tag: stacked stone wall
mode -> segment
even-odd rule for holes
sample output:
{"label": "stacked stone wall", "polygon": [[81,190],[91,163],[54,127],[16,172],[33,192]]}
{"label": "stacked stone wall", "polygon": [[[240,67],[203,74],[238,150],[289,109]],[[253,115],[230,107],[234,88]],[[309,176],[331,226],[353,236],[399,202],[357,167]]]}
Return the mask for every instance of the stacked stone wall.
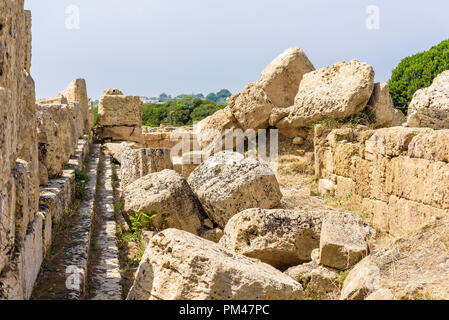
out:
{"label": "stacked stone wall", "polygon": [[321,179],[320,184],[330,186],[326,189],[339,198],[356,197],[361,204],[363,213],[369,214],[373,224],[378,230],[397,236],[403,236],[417,230],[427,223],[435,216],[449,215],[449,130],[434,130],[427,128],[411,128],[397,127],[375,130],[351,129],[352,128],[330,130],[318,125],[315,129],[315,172]]}

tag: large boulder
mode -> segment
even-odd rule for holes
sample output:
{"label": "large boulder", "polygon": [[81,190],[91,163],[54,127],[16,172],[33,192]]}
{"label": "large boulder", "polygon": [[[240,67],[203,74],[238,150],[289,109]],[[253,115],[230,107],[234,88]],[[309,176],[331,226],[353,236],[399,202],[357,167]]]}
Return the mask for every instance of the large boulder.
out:
{"label": "large boulder", "polygon": [[242,129],[246,130],[249,129],[255,129],[253,130],[262,129],[268,127],[270,115],[274,105],[272,104],[263,88],[257,83],[250,83],[245,87],[243,91],[234,95],[227,100],[228,105],[232,113],[239,123]]}
{"label": "large boulder", "polygon": [[374,115],[375,119],[375,125],[377,128],[388,127],[393,127],[402,125],[406,120],[405,115],[399,110],[395,108],[391,97],[388,84],[384,83],[375,83],[373,93],[368,103],[368,110]]}
{"label": "large boulder", "polygon": [[152,227],[158,230],[165,228],[178,228],[192,233],[199,234],[202,224],[202,213],[201,206],[187,182],[181,175],[172,170],[163,170],[163,171],[147,175],[135,181],[123,189],[124,209],[130,216],[134,216],[140,213],[144,213],[150,216],[156,214],[148,223],[145,227],[150,228]]}
{"label": "large boulder", "polygon": [[302,285],[268,265],[224,249],[215,243],[201,238],[189,233],[174,229],[170,229],[159,233],[152,238],[146,250],[138,269],[135,281],[128,295],[128,300],[257,300],[286,300],[299,299],[303,298]]}
{"label": "large boulder", "polygon": [[228,105],[233,115],[243,130],[254,129],[254,130],[267,128],[270,123],[270,117],[272,110],[277,108],[282,109],[293,105],[294,100],[298,90],[300,82],[305,74],[314,70],[315,68],[301,49],[297,48],[288,49],[274,60],[262,71],[260,80],[254,83],[250,83],[240,92],[227,99]]}
{"label": "large boulder", "polygon": [[228,151],[224,151],[216,154],[209,158],[193,171],[189,177],[188,181],[192,189],[199,199],[208,216],[216,223],[223,228],[231,217],[240,212],[246,209],[255,208],[270,209],[275,207],[279,204],[282,197],[278,182],[272,170],[266,165],[253,158],[246,158],[241,154]]}
{"label": "large boulder", "polygon": [[276,126],[280,128],[291,127],[305,127],[313,123],[327,118],[340,119],[346,118],[363,110],[366,106],[372,94],[374,86],[374,70],[369,64],[360,62],[356,60],[348,62],[341,62],[329,67],[310,72],[304,75],[295,98],[294,109],[287,117],[279,121]]}
{"label": "large boulder", "polygon": [[368,240],[375,235],[375,231],[370,225],[366,223],[358,216],[354,214],[341,212],[336,212],[327,215],[323,222],[320,241],[320,264],[333,268],[341,270],[345,270],[350,268],[369,254]]}
{"label": "large boulder", "polygon": [[294,47],[288,49],[274,60],[262,71],[259,83],[274,106],[279,107],[288,107],[293,105],[295,97],[298,91],[299,86],[303,77],[306,73],[316,70],[302,49]]}
{"label": "large boulder", "polygon": [[158,172],[167,169],[173,169],[173,165],[170,154],[170,149],[163,148],[153,149],[130,149],[132,148],[126,150],[122,153],[120,161],[121,165],[120,173],[121,179],[121,186],[124,188],[136,180],[151,173]]}
{"label": "large boulder", "polygon": [[273,266],[278,269],[283,270],[301,263],[311,261],[311,253],[314,249],[319,248],[321,225],[325,212],[313,212],[280,210],[248,209],[232,217],[228,222],[224,230],[224,234],[219,243],[225,248],[252,258],[256,258]]}
{"label": "large boulder", "polygon": [[435,129],[449,129],[449,69],[437,76],[430,87],[419,90],[415,93],[408,109],[408,117],[405,125],[409,127],[429,127]]}

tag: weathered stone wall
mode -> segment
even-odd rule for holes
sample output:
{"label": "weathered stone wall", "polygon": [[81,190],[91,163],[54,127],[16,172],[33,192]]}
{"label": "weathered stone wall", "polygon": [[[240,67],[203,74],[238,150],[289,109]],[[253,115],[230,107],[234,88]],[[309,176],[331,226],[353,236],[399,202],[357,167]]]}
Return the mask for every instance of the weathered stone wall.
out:
{"label": "weathered stone wall", "polygon": [[[146,148],[167,148],[172,150],[171,154],[174,167],[174,170],[182,175],[187,179],[193,170],[201,164],[205,160],[206,156],[200,150],[199,142],[197,142],[197,137],[192,126],[176,127],[165,126],[161,125],[160,127],[143,127],[143,142]],[[173,148],[176,148],[176,153]]]}
{"label": "weathered stone wall", "polygon": [[193,127],[171,127],[167,126],[155,127],[150,127],[144,126],[142,128],[143,142],[146,148],[172,148],[179,143],[183,141],[183,138],[193,140]]}
{"label": "weathered stone wall", "polygon": [[[1,0],[0,5],[0,299],[29,299],[44,257],[51,243],[52,224],[70,204],[73,196],[75,174],[73,169],[80,169],[89,144],[87,140],[77,140],[81,134],[78,127],[79,117],[88,118],[80,112],[80,102],[72,96],[49,99],[36,103],[34,82],[30,74],[31,60],[31,12],[23,10],[24,0]],[[83,130],[91,131],[88,126],[83,126]],[[49,176],[58,178],[49,181]],[[40,181],[43,186],[40,190]]]}
{"label": "weathered stone wall", "polygon": [[37,143],[36,137],[37,131],[34,82],[30,75],[31,59],[31,12],[23,10],[23,0],[14,1],[10,0],[0,2],[0,134],[0,298],[21,297],[25,294],[23,285],[12,285],[17,294],[7,290],[8,286],[18,281],[25,285],[29,281],[25,277],[32,276],[31,263],[32,258],[25,258],[24,251],[33,250],[32,245],[34,228],[39,224],[38,208],[39,200],[39,181]]}
{"label": "weathered stone wall", "polygon": [[375,130],[353,129],[349,128],[330,131],[318,125],[315,129],[315,170],[321,179],[320,184],[324,189],[340,198],[357,197],[362,205],[362,210],[371,216],[373,225],[378,229],[396,236],[401,236],[419,229],[434,216],[449,215],[449,130],[434,131],[428,128],[411,128],[397,127]]}

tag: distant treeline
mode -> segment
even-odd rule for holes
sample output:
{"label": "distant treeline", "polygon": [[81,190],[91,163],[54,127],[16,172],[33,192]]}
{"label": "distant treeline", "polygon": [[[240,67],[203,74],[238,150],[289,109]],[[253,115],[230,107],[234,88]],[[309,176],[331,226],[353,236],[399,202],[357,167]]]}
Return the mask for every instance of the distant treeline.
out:
{"label": "distant treeline", "polygon": [[226,105],[226,99],[232,95],[230,91],[226,89],[223,89],[216,93],[210,93],[206,96],[205,97],[203,93],[195,94],[181,94],[179,95],[174,98],[170,95],[163,93],[157,98],[148,98],[152,100],[156,100],[159,102],[167,102],[173,100],[178,100],[187,97],[194,97],[199,98],[204,100],[208,100],[212,101],[218,105]]}
{"label": "distant treeline", "polygon": [[[183,94],[179,95],[174,98],[164,93],[157,98],[152,98],[158,103],[150,104],[143,104],[143,108],[142,125],[156,127],[162,124],[176,126],[192,125],[194,122],[199,121],[213,114],[219,110],[225,108],[227,98],[232,95],[230,91],[225,88],[216,93],[210,93],[205,98],[203,94],[191,94],[193,95]],[[95,123],[97,123],[98,113],[98,99],[94,103],[94,111]]]}
{"label": "distant treeline", "polygon": [[162,104],[144,104],[143,109],[142,124],[145,126],[150,126],[155,127],[161,124],[176,126],[192,125],[195,121],[199,121],[213,114],[219,110],[225,108],[225,105],[219,105],[211,100],[203,100],[202,98],[189,96],[184,97],[176,100],[172,100]]}

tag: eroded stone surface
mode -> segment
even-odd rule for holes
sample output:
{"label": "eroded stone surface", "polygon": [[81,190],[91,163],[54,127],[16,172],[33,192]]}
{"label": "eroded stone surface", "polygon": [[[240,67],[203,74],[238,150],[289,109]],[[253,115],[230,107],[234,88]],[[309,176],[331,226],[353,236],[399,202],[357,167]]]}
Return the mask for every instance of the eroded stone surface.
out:
{"label": "eroded stone surface", "polygon": [[256,258],[281,270],[285,269],[303,262],[311,261],[311,251],[319,247],[319,243],[322,219],[326,215],[326,211],[320,212],[313,212],[281,210],[248,209],[233,216],[228,222],[224,230],[224,236],[220,239],[220,244],[225,248],[252,258]]}
{"label": "eroded stone surface", "polygon": [[121,166],[120,174],[121,178],[121,187],[124,188],[138,179],[149,174],[161,171],[167,169],[173,169],[173,165],[170,153],[170,149],[160,148],[158,149],[128,149],[123,152],[120,160]]}
{"label": "eroded stone surface", "polygon": [[147,175],[135,181],[126,187],[123,191],[123,197],[125,201],[124,210],[130,215],[135,215],[143,212],[149,215],[157,215],[147,223],[146,228],[154,228],[158,230],[168,228],[176,228],[196,234],[198,234],[202,226],[201,218],[202,208],[187,182],[183,177],[172,170],[163,170],[163,171]]}
{"label": "eroded stone surface", "polygon": [[290,115],[275,125],[280,128],[291,127],[304,127],[312,123],[326,118],[343,119],[359,112],[365,108],[371,96],[374,86],[374,71],[372,67],[366,63],[362,63],[355,60],[348,62],[340,62],[335,65],[318,70],[310,72],[304,75],[299,88],[297,96],[295,98],[294,108]]}
{"label": "eroded stone surface", "polygon": [[310,299],[328,300],[338,297],[339,287],[337,283],[338,273],[336,270],[324,267],[319,265],[315,262],[310,262],[304,264],[289,268],[285,273],[303,286],[305,295]]}
{"label": "eroded stone surface", "polygon": [[389,88],[388,84],[384,83],[375,83],[373,93],[368,103],[368,110],[374,115],[375,119],[375,125],[377,128],[388,127],[392,127],[399,126],[406,122],[406,118],[404,114],[399,110],[395,108],[392,100],[390,95]]}
{"label": "eroded stone surface", "polygon": [[437,76],[430,87],[419,90],[415,93],[408,109],[408,114],[406,126],[411,127],[429,127],[435,129],[449,129],[449,70]]}
{"label": "eroded stone surface", "polygon": [[205,211],[210,218],[220,226],[224,228],[228,220],[237,213],[250,208],[257,208],[270,209],[275,207],[279,204],[282,197],[278,182],[272,170],[266,165],[253,158],[245,158],[240,154],[228,151],[224,151],[217,154],[209,158],[193,171],[189,177],[188,181],[201,203]]}
{"label": "eroded stone surface", "polygon": [[298,91],[299,86],[304,74],[316,70],[308,58],[304,51],[299,48],[293,47],[288,49],[269,64],[261,73],[260,85],[265,91],[268,97],[275,107],[288,107],[293,105],[295,97]]}
{"label": "eroded stone surface", "polygon": [[135,282],[128,296],[127,300],[147,300],[151,299],[166,300],[244,300],[277,299],[282,300],[303,298],[302,285],[268,265],[232,252],[225,250],[217,244],[180,230],[170,229],[159,233],[153,237],[145,252],[138,270]]}
{"label": "eroded stone surface", "polygon": [[375,235],[375,231],[359,217],[354,214],[339,212],[327,215],[323,222],[320,241],[320,264],[333,268],[341,270],[345,270],[354,265],[369,254],[369,250],[367,240],[371,237]]}

